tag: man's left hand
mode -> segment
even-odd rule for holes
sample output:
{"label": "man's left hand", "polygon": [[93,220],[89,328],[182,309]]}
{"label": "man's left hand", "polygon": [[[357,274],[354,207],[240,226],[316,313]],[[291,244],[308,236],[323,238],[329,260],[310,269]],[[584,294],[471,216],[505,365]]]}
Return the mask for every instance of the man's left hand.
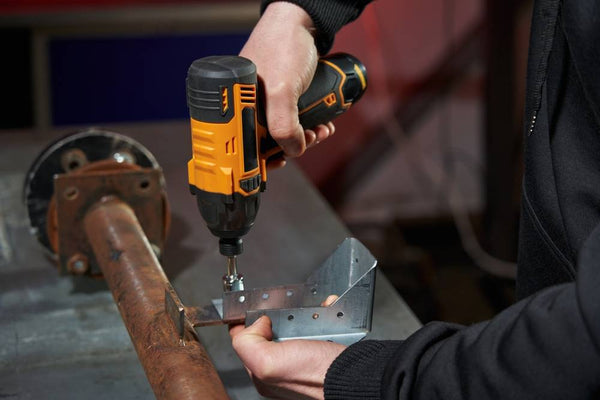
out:
{"label": "man's left hand", "polygon": [[325,341],[303,340],[291,340],[280,342],[272,342],[271,320],[264,315],[247,328],[241,325],[232,327],[230,331],[233,347],[246,368],[260,394],[267,397],[281,399],[324,399],[323,387],[325,375],[330,365],[346,347],[340,344]]}

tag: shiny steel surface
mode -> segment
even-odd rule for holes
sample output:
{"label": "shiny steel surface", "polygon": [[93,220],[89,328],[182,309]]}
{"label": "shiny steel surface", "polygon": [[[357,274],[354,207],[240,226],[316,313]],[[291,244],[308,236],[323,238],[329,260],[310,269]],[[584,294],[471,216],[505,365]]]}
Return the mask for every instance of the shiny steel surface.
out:
{"label": "shiny steel surface", "polygon": [[[349,345],[363,338],[371,330],[376,270],[377,261],[365,246],[354,238],[346,238],[333,252],[321,266],[312,273],[304,284],[297,284],[224,292],[221,299],[214,299],[211,304],[200,307],[183,307],[175,293],[166,293],[167,308],[175,326],[182,326],[187,322],[197,327],[236,323],[244,323],[248,326],[265,314],[272,320],[273,339],[277,341],[299,339],[327,340]],[[326,299],[335,294],[336,300],[332,303],[325,306]]]}

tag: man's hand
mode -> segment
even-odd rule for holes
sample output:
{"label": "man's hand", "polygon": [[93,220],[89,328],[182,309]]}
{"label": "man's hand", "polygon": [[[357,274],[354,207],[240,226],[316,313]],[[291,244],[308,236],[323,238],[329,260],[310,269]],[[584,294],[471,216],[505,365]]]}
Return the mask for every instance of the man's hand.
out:
{"label": "man's hand", "polygon": [[323,386],[326,372],[333,361],[345,349],[343,345],[331,342],[307,340],[291,340],[277,343],[272,341],[271,320],[265,315],[246,328],[240,325],[230,329],[233,347],[244,364],[258,391],[263,396],[280,399],[324,399]]}
{"label": "man's hand", "polygon": [[282,1],[270,4],[266,9],[240,54],[240,55],[250,59],[255,63],[264,88],[267,124],[270,133],[282,148],[287,156],[295,157],[302,154],[306,148],[325,139],[335,131],[332,122],[304,131],[299,122],[297,103],[300,96],[310,86],[317,64],[318,56],[313,37],[314,26],[310,17],[303,9],[294,4]]}

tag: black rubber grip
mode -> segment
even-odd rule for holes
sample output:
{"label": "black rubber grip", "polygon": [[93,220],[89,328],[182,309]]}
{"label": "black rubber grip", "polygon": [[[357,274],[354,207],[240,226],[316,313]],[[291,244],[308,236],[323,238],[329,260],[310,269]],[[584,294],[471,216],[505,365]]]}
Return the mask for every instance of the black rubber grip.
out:
{"label": "black rubber grip", "polygon": [[[366,89],[367,83],[367,74],[364,65],[354,56],[344,53],[337,53],[320,59],[311,85],[300,98],[298,104],[300,124],[306,129],[310,129],[333,120],[338,116],[344,113],[354,103],[360,99]],[[268,154],[270,159],[282,156],[274,149],[279,146],[270,135],[261,145],[261,153]]]}
{"label": "black rubber grip", "polygon": [[[305,129],[309,129],[321,124],[331,121],[344,112],[356,101],[362,96],[366,87],[366,70],[360,61],[351,55],[344,53],[337,53],[321,59],[318,64],[313,80],[307,90],[300,98],[298,103],[300,122]],[[355,69],[359,67],[360,75]]]}

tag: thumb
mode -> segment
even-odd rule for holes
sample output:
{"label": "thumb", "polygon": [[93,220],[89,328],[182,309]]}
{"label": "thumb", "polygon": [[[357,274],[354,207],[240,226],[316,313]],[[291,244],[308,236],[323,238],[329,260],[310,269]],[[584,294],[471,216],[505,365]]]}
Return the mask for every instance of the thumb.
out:
{"label": "thumb", "polygon": [[256,354],[264,354],[266,349],[274,343],[270,341],[272,337],[271,322],[268,317],[262,316],[250,326],[244,329],[237,331],[232,329],[230,333],[232,336],[232,346],[240,359],[247,369],[252,373],[257,369],[261,367],[261,360]]}
{"label": "thumb", "polygon": [[240,330],[241,326],[230,329],[230,334],[232,338],[232,343],[235,350],[246,348],[246,347],[258,344],[272,340],[272,335],[271,320],[266,316],[262,316],[248,327]]}
{"label": "thumb", "polygon": [[299,96],[292,88],[283,83],[277,87],[266,91],[266,113],[269,131],[272,136],[282,148],[286,155],[294,157],[301,155],[306,150],[306,141],[303,129],[299,122],[297,101]]}

